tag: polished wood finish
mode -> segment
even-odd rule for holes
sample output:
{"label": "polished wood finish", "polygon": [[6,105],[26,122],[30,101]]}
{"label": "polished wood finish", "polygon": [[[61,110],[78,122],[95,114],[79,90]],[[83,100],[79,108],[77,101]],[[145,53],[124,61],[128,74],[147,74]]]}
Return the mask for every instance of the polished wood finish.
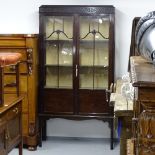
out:
{"label": "polished wood finish", "polygon": [[[39,69],[40,69],[39,76],[39,106],[40,128],[40,136],[43,136],[43,139],[46,139],[46,120],[53,117],[58,117],[72,119],[88,119],[95,118],[109,121],[112,132],[113,124],[113,108],[109,106],[109,102],[106,98],[106,89],[110,89],[110,85],[114,80],[114,50],[115,52],[114,38],[115,10],[113,6],[77,6],[69,5],[71,6],[51,5],[44,5],[39,8],[40,18],[39,36],[40,56],[39,60],[40,64]],[[65,65],[61,58],[63,52],[67,52],[70,51],[72,56],[67,59],[68,64]],[[62,68],[64,72],[67,72],[68,77],[61,78],[60,75]],[[101,64],[97,62],[97,55],[101,62],[105,57],[105,64]],[[97,71],[96,77],[93,77],[92,82],[90,82],[89,77]],[[97,21],[93,27],[88,20],[93,18],[92,22]],[[52,73],[50,74],[51,80],[47,79],[50,68]],[[59,79],[70,79],[63,83],[62,83]],[[97,74],[100,71],[106,73],[101,76]],[[101,22],[106,22],[104,28],[99,26],[103,23]],[[100,34],[109,36],[107,38],[103,36],[101,38]],[[99,77],[97,82],[95,84],[94,79]],[[88,26],[84,24],[87,19]],[[68,54],[68,53],[63,55],[63,59]],[[60,48],[66,45],[67,49],[63,48]],[[92,52],[92,55],[86,55],[86,54]],[[110,133],[113,140],[113,132]],[[53,52],[58,53],[50,56]],[[111,148],[113,148],[113,144],[111,142]],[[67,37],[73,34],[73,37]],[[98,33],[99,36],[94,37]],[[58,77],[56,81],[54,77]],[[56,36],[51,36],[56,33]],[[101,31],[103,34],[100,33],[100,29]],[[99,56],[100,52],[102,55]],[[89,35],[93,37],[88,37]],[[58,72],[58,76],[56,76]]]}
{"label": "polished wood finish", "polygon": [[19,155],[22,155],[22,150],[23,146],[22,139],[22,117],[21,119],[22,113],[22,101],[23,97],[22,96],[18,97],[5,95],[5,99],[4,106],[2,107],[0,107],[0,153],[1,155],[5,155],[9,154],[10,151],[17,146],[19,147]]}
{"label": "polished wood finish", "polygon": [[130,71],[130,56],[138,56],[139,54],[136,47],[135,36],[135,34],[136,26],[140,18],[141,17],[135,17],[132,22],[132,31],[131,35],[130,50],[129,56],[128,67],[128,71]]}
{"label": "polished wood finish", "polygon": [[[22,55],[19,69],[20,71],[20,75],[19,79],[20,83],[19,91],[22,96],[24,96],[22,104],[22,111],[23,133],[23,144],[29,148],[35,150],[38,143],[38,134],[37,113],[37,78],[38,66],[37,51],[38,41],[38,37],[37,35],[21,34],[1,34],[0,37],[0,52],[16,53],[17,52],[21,54]],[[10,95],[15,95],[16,91],[15,84],[16,78],[15,73],[16,69],[11,66],[7,66],[9,67],[5,67],[4,72],[5,76],[4,81],[4,86],[5,84],[4,90],[5,94]]]}
{"label": "polished wood finish", "polygon": [[[0,87],[1,87],[0,90],[0,106],[3,106],[4,104],[4,86],[5,88],[4,81],[4,75],[5,77],[4,71],[5,67],[11,66],[12,68],[12,66],[16,68],[15,69],[16,78],[14,86],[16,86],[17,97],[18,95],[19,97],[19,66],[21,55],[20,53],[13,53],[1,52],[0,55],[0,82],[1,80]],[[9,83],[6,85],[10,85]]]}
{"label": "polished wood finish", "polygon": [[155,134],[154,130],[155,124],[155,74],[155,68],[153,64],[149,62],[145,59],[140,56],[134,56],[130,58],[131,70],[131,78],[133,85],[135,88],[135,98],[134,107],[133,130],[133,134],[135,142],[135,154],[138,155],[154,155],[155,153],[155,147],[154,149],[155,143],[155,138],[154,140]]}

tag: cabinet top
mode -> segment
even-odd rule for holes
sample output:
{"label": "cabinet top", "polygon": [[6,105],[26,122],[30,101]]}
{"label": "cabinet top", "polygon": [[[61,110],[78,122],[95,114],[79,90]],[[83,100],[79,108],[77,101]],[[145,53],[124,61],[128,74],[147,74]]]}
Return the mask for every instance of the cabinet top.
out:
{"label": "cabinet top", "polygon": [[39,7],[39,13],[71,13],[88,14],[99,14],[103,13],[108,14],[114,14],[115,10],[114,6],[110,5],[43,5]]}
{"label": "cabinet top", "polygon": [[155,65],[150,62],[147,61],[147,60],[140,56],[133,56],[131,57],[130,58],[131,75],[131,79],[134,87],[155,87]]}
{"label": "cabinet top", "polygon": [[18,103],[23,100],[24,96],[16,97],[13,95],[5,96],[4,94],[4,99],[5,103],[4,101],[4,106],[0,107],[0,115],[7,111],[9,109],[14,106]]}

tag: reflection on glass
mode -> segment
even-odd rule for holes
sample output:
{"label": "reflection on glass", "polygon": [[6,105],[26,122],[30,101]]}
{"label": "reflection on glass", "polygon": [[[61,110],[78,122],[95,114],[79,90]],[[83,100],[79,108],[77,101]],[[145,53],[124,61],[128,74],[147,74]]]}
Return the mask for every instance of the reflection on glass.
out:
{"label": "reflection on glass", "polygon": [[57,45],[54,43],[46,44],[46,64],[56,65],[60,64],[58,65],[69,65],[71,66],[73,62],[72,61],[72,56],[73,58],[72,51],[72,42],[68,43],[62,42],[64,43],[60,43]]}
{"label": "reflection on glass", "polygon": [[108,49],[109,43],[109,20],[108,15],[106,19],[106,17],[80,17],[80,44],[79,55],[80,73],[79,78],[80,76],[79,87],[82,89],[104,89],[108,87],[108,75],[109,55],[109,47]]}

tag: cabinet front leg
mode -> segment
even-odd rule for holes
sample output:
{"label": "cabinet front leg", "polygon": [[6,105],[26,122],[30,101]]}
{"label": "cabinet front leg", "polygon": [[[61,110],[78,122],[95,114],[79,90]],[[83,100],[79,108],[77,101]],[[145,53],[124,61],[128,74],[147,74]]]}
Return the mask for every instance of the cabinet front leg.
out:
{"label": "cabinet front leg", "polygon": [[47,138],[47,129],[46,125],[47,127],[46,119],[43,120],[42,133],[42,140],[46,140]]}
{"label": "cabinet front leg", "polygon": [[18,148],[19,146],[19,155],[23,155],[23,142],[22,141],[20,142]]}

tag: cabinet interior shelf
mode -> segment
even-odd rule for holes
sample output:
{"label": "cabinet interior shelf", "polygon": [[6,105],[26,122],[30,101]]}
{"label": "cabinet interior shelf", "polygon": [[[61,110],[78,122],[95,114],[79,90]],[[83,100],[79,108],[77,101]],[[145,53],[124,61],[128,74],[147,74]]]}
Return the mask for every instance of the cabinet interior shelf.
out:
{"label": "cabinet interior shelf", "polygon": [[[108,43],[109,40],[107,39],[108,40],[79,40],[79,43],[82,44],[86,45],[91,44],[91,46],[94,41],[95,41],[95,43],[99,44]],[[50,44],[55,43],[71,43],[74,41],[72,40],[45,40],[45,42]]]}
{"label": "cabinet interior shelf", "polygon": [[59,43],[63,44],[64,43],[69,43],[69,44],[73,42],[73,40],[45,40],[46,43],[50,44],[55,43],[55,44]]}
{"label": "cabinet interior shelf", "polygon": [[74,89],[70,86],[67,87],[67,86],[62,87],[64,86],[54,87],[48,86],[44,86],[44,89],[59,89],[57,90],[62,89]]}
{"label": "cabinet interior shelf", "polygon": [[[104,90],[108,88],[106,87],[93,87],[95,88],[89,87],[81,87],[78,89],[85,90]],[[44,86],[44,89],[59,89],[57,90],[62,89],[74,89],[71,87],[66,87],[68,86],[63,87],[59,86],[61,87],[54,87],[48,86]]]}
{"label": "cabinet interior shelf", "polygon": [[45,67],[74,67],[71,65],[62,65],[50,64],[46,64]]}
{"label": "cabinet interior shelf", "polygon": [[[108,69],[108,66],[102,65],[93,65],[95,66],[91,65],[81,65],[78,67],[83,68],[93,68],[91,67],[99,68],[103,68]],[[74,67],[71,65],[63,65],[49,64],[45,64],[45,67]]]}

